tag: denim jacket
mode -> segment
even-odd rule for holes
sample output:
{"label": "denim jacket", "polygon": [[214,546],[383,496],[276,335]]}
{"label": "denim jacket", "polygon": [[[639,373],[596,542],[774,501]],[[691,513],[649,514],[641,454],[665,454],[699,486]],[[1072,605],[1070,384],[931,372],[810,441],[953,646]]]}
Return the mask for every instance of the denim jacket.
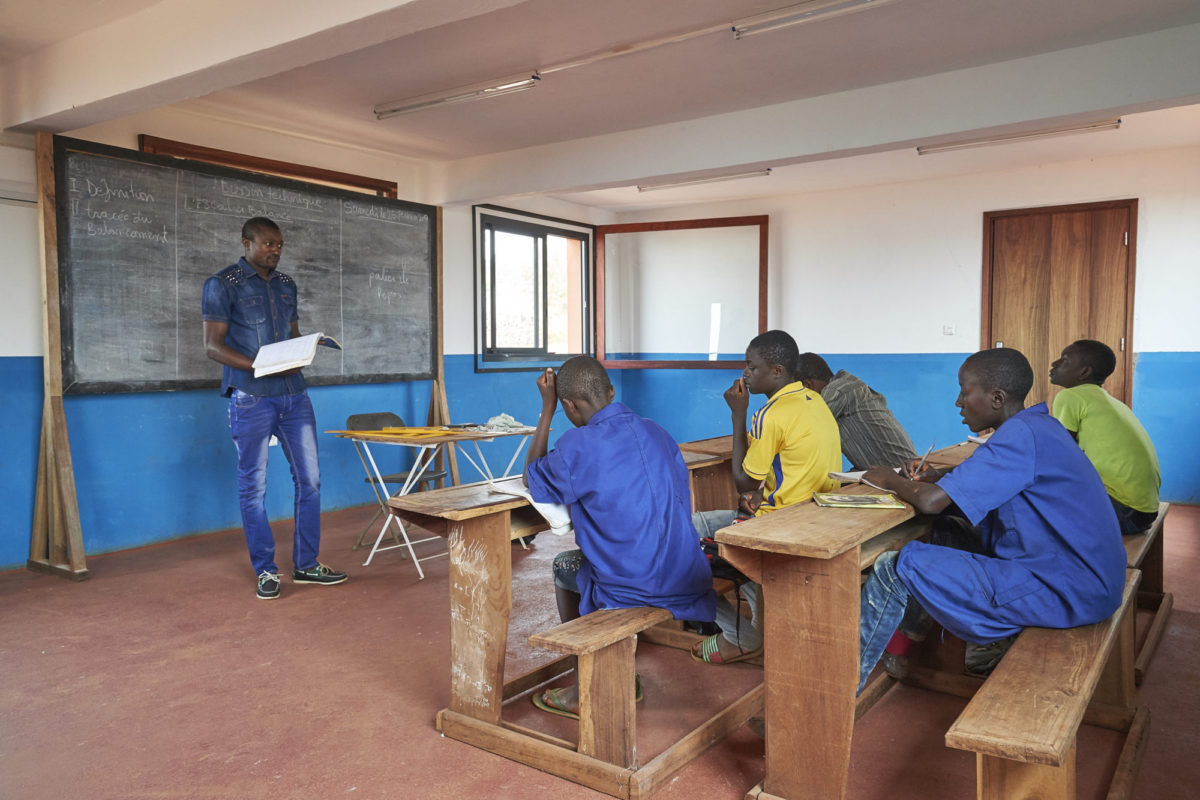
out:
{"label": "denim jacket", "polygon": [[[274,270],[265,281],[244,258],[204,281],[202,300],[202,320],[229,324],[225,344],[253,359],[261,346],[291,338],[291,324],[298,319],[296,282],[289,276]],[[301,374],[255,378],[252,372],[223,365],[221,392],[223,396],[230,396],[234,388],[255,396],[276,396],[303,392],[307,385]]]}

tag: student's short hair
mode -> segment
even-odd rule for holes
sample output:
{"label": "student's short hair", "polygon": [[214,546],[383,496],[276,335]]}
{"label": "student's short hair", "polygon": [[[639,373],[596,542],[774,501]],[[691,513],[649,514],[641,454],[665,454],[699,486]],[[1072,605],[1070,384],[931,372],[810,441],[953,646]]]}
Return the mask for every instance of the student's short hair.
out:
{"label": "student's short hair", "polygon": [[1033,371],[1026,357],[1017,350],[1010,348],[996,348],[977,352],[970,356],[963,362],[962,369],[972,369],[986,385],[987,389],[997,388],[1003,390],[1014,400],[1023,401],[1033,386]]}
{"label": "student's short hair", "polygon": [[275,222],[268,218],[259,216],[249,219],[243,224],[241,236],[242,239],[253,241],[257,233],[265,229],[279,232],[280,228]]}
{"label": "student's short hair", "polygon": [[592,356],[579,355],[570,359],[561,366],[556,377],[557,394],[560,399],[584,399],[598,406],[602,406],[608,402],[608,392],[613,388],[604,367]]}
{"label": "student's short hair", "polygon": [[813,380],[828,381],[834,376],[825,359],[815,353],[807,352],[800,355],[795,373],[795,377],[799,380],[806,382]]}
{"label": "student's short hair", "polygon": [[1091,381],[1097,384],[1101,384],[1112,374],[1116,367],[1116,357],[1114,351],[1104,343],[1094,340],[1085,339],[1076,341],[1069,346],[1076,351],[1081,363],[1092,368]]}
{"label": "student's short hair", "polygon": [[795,375],[799,360],[799,351],[795,340],[787,333],[781,330],[771,330],[757,336],[750,341],[746,351],[754,351],[765,361],[770,365],[777,364],[782,365],[789,376]]}

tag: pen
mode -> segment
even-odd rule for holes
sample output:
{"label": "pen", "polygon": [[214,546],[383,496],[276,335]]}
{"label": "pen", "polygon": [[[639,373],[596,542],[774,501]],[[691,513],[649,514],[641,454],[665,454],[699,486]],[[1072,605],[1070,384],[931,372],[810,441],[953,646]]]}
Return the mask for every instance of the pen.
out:
{"label": "pen", "polygon": [[917,468],[911,473],[914,478],[921,473],[926,463],[928,457],[932,451],[936,440],[934,440],[920,461]]}

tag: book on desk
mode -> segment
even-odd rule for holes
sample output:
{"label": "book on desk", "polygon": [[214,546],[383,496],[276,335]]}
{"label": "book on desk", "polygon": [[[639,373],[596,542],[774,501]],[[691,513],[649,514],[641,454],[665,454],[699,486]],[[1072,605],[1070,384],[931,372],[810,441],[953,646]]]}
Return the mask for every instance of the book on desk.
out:
{"label": "book on desk", "polygon": [[871,508],[886,509],[905,508],[905,504],[890,494],[849,494],[829,492],[813,492],[813,499],[818,506],[836,508]]}

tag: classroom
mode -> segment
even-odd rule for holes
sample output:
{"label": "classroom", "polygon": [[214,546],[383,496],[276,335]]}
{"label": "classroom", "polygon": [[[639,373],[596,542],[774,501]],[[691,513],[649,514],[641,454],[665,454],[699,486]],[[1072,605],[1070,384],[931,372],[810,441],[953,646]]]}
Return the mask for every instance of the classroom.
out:
{"label": "classroom", "polygon": [[[60,1],[53,8],[22,1],[0,9],[0,238],[6,290],[0,297],[0,392],[6,412],[0,427],[6,502],[0,510],[0,578],[25,573],[35,512],[44,393],[44,336],[36,136],[48,132],[100,148],[138,150],[145,137],[393,184],[398,200],[437,214],[437,306],[432,313],[440,388],[398,354],[380,354],[367,382],[331,382],[311,388],[319,431],[342,429],[351,413],[388,410],[423,425],[442,390],[449,423],[481,422],[505,412],[528,426],[537,422],[536,368],[555,362],[488,358],[478,251],[479,215],[493,211],[578,229],[693,220],[766,217],[766,297],[759,306],[757,272],[731,277],[715,248],[688,251],[686,271],[639,282],[633,267],[609,273],[627,307],[608,297],[608,330],[586,329],[584,344],[639,363],[609,370],[618,399],[683,443],[729,434],[723,394],[736,370],[646,363],[719,358],[741,364],[744,326],[784,329],[806,349],[870,382],[921,448],[952,445],[967,436],[954,407],[959,364],[985,345],[1000,315],[985,277],[993,221],[1016,209],[1129,209],[1129,265],[1118,355],[1127,366],[1125,397],[1155,444],[1162,474],[1161,498],[1180,513],[1167,534],[1193,535],[1200,498],[1200,413],[1200,317],[1193,310],[1200,283],[1200,1],[876,0],[864,3],[711,0],[683,5],[622,0],[345,0],[334,5],[165,0]],[[215,364],[210,388],[69,393],[63,398],[83,546],[89,560],[180,547],[240,527],[232,442]],[[341,438],[320,435],[322,509],[349,541],[323,547],[322,557],[357,576],[378,567],[431,602],[444,602],[445,560],[418,586],[410,564],[383,553],[367,568],[349,547],[373,502],[356,450]],[[268,471],[271,520],[292,517],[287,463],[275,456]],[[425,100],[522,77],[532,90],[425,107]],[[234,227],[205,244],[214,274],[242,254]],[[1196,615],[1180,585],[1174,613],[1191,631],[1168,633],[1159,652],[1197,637]],[[1074,303],[1073,288],[1037,299],[1041,330],[1072,337],[1044,320]],[[601,796],[539,773],[538,785],[563,797]],[[516,439],[488,444],[487,460],[502,467],[515,452]],[[1197,675],[1187,658],[1175,657],[1185,668],[1171,690],[1195,694]],[[460,786],[453,797],[525,796],[513,790]],[[398,290],[383,273],[363,276],[378,299]],[[762,776],[752,775],[718,795],[738,798]],[[793,17],[827,5],[840,12],[794,24]],[[462,482],[484,478],[478,467],[459,459]],[[362,216],[393,208],[364,194]],[[8,595],[36,610],[35,590]],[[1147,755],[1172,735],[1155,729]],[[560,412],[550,444],[571,425]],[[697,327],[681,334],[683,308]]]}

